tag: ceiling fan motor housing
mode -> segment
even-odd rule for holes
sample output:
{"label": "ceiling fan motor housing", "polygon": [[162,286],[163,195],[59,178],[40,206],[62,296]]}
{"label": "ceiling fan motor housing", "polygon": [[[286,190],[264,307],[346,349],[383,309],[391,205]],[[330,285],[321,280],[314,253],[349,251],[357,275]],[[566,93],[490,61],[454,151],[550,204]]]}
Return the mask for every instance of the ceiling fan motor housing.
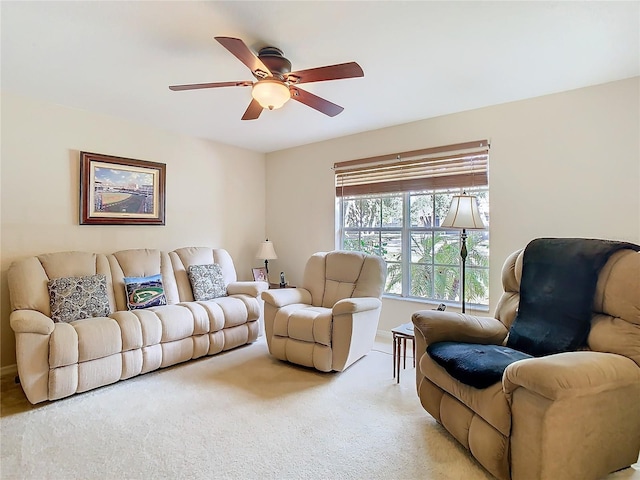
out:
{"label": "ceiling fan motor housing", "polygon": [[259,50],[258,57],[271,72],[275,77],[284,80],[286,74],[291,72],[291,62],[283,56],[283,52],[279,49],[275,47],[268,46]]}

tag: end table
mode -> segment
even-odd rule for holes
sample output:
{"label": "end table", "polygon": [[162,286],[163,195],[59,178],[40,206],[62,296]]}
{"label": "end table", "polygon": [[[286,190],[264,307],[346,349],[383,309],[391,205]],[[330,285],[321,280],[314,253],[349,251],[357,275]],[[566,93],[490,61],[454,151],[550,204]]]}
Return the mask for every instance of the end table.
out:
{"label": "end table", "polygon": [[296,288],[296,286],[291,285],[287,284],[285,287],[281,287],[279,283],[269,283],[269,289],[273,289],[290,288]]}
{"label": "end table", "polygon": [[406,368],[406,354],[407,342],[409,339],[412,343],[413,359],[413,365],[415,368],[415,347],[414,326],[412,322],[406,323],[394,328],[391,330],[393,338],[393,374],[395,379],[397,371],[397,383],[400,383],[400,361],[402,356],[403,362],[403,368]]}

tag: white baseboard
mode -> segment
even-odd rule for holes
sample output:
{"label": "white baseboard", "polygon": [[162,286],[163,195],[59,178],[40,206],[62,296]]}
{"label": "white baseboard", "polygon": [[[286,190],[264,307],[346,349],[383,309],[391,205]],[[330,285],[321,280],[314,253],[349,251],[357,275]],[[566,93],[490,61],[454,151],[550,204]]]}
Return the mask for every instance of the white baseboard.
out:
{"label": "white baseboard", "polygon": [[381,330],[377,330],[376,337],[387,340],[392,341],[393,337],[391,331]]}

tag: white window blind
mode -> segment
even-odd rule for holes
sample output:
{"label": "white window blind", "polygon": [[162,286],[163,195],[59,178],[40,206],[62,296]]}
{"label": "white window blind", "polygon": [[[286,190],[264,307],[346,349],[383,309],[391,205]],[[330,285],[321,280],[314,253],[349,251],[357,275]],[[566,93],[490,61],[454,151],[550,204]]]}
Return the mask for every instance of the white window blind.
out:
{"label": "white window blind", "polygon": [[354,195],[415,191],[468,186],[488,186],[488,156],[490,144],[488,140],[475,141],[450,145],[335,163],[334,166],[336,193],[338,197]]}

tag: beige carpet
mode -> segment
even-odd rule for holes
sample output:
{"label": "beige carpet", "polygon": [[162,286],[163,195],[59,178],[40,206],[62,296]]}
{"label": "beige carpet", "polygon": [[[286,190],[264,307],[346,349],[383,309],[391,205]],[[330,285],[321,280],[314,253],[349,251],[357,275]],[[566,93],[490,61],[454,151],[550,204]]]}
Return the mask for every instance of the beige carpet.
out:
{"label": "beige carpet", "polygon": [[[103,388],[31,408],[19,388],[4,382],[2,399],[0,477],[4,479],[386,479],[432,479],[471,480],[492,478],[422,409],[415,393],[413,367],[403,371],[400,386],[393,379],[389,344],[377,344],[377,349],[342,374],[323,374],[271,359],[262,338],[255,344],[138,377]],[[636,469],[627,469],[609,478],[632,479]]]}

